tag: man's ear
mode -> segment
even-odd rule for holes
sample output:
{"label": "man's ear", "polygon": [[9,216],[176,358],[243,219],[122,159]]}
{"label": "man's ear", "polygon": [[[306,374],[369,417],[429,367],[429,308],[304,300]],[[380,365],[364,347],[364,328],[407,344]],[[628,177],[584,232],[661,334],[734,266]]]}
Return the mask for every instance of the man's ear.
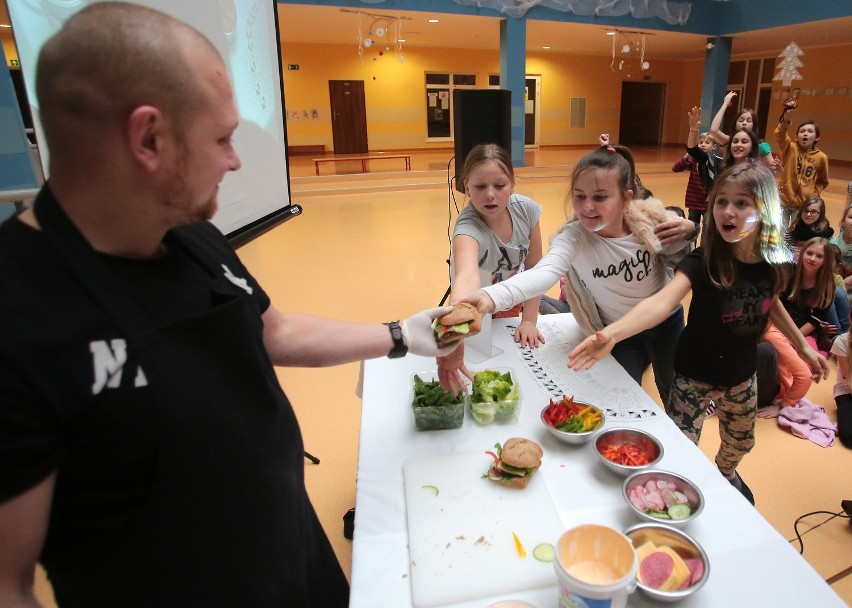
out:
{"label": "man's ear", "polygon": [[126,122],[126,130],[128,146],[131,154],[135,161],[148,171],[153,172],[160,166],[163,149],[166,124],[163,116],[159,109],[153,106],[146,105],[135,108],[131,113]]}

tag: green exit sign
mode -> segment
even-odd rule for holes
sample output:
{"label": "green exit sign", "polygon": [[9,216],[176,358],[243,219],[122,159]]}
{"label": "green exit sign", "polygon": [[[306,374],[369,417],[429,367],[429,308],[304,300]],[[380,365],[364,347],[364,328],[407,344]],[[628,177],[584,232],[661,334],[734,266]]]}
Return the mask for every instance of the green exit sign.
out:
{"label": "green exit sign", "polygon": [[14,67],[18,67],[20,65],[18,59],[11,59],[10,61],[10,65]]}
{"label": "green exit sign", "polygon": [[288,64],[288,70],[294,71],[298,71],[299,69],[299,64]]}

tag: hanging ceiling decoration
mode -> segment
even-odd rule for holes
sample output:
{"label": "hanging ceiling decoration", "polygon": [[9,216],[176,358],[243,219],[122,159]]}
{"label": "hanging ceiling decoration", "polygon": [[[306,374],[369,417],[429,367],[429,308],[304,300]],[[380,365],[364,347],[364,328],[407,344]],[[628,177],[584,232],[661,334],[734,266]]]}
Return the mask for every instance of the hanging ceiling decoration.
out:
{"label": "hanging ceiling decoration", "polygon": [[634,31],[628,31],[616,29],[607,31],[607,35],[611,37],[611,70],[630,70],[634,65],[644,71],[650,69],[650,63],[646,59],[647,37],[656,34]]}
{"label": "hanging ceiling decoration", "polygon": [[410,17],[386,15],[341,8],[341,12],[357,14],[358,19],[357,24],[358,53],[363,63],[365,53],[369,50],[375,50],[377,57],[373,57],[373,61],[393,49],[400,63],[404,63],[402,29],[402,20],[411,20]]}
{"label": "hanging ceiling decoration", "polygon": [[798,58],[805,54],[799,46],[792,40],[789,45],[777,56],[783,60],[775,68],[779,70],[772,80],[780,80],[785,88],[789,89],[794,80],[802,80],[802,76],[797,69],[805,66]]}
{"label": "hanging ceiling decoration", "polygon": [[510,17],[521,17],[531,8],[539,5],[543,7],[584,16],[594,16],[605,17],[630,15],[635,18],[658,18],[672,25],[684,25],[688,20],[692,6],[692,2],[673,2],[666,0],[454,0],[459,4],[496,9]]}
{"label": "hanging ceiling decoration", "polygon": [[[563,12],[571,12],[578,15],[586,16],[621,17],[629,14],[635,18],[658,18],[671,25],[685,25],[691,13],[692,2],[675,2],[667,0],[453,0],[458,4],[497,10],[511,17],[521,17],[530,9],[538,5]],[[386,0],[360,0],[364,3],[379,4]],[[715,0],[723,3],[730,0]]]}

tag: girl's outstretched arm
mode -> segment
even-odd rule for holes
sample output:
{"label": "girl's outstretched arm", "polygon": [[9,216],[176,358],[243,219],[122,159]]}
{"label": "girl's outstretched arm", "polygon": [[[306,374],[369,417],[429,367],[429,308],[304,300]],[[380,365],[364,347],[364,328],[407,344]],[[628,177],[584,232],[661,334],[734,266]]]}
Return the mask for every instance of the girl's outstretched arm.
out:
{"label": "girl's outstretched arm", "polygon": [[617,342],[630,337],[644,330],[657,325],[667,318],[676,305],[680,303],[691,288],[691,281],[684,272],[678,270],[672,280],[657,293],[636,305],[625,315],[592,336],[588,337],[570,352],[568,366],[575,370],[590,368],[610,352]]}
{"label": "girl's outstretched arm", "polygon": [[[466,235],[456,235],[452,241],[452,251],[455,275],[451,287],[450,304],[456,304],[457,295],[475,292],[480,286],[480,279],[477,259],[479,252],[478,242],[473,237]],[[473,376],[466,366],[464,360],[464,343],[451,353],[436,359],[438,370],[439,381],[443,389],[454,394],[461,392],[466,392],[465,378],[472,380]]]}
{"label": "girl's outstretched arm", "polygon": [[817,384],[823,378],[827,379],[830,370],[826,360],[809,346],[804,337],[777,296],[773,300],[770,312],[770,322],[779,329],[795,348],[800,358],[807,363],[812,372],[812,377]]}
{"label": "girl's outstretched arm", "polygon": [[496,308],[494,301],[484,290],[480,289],[466,294],[461,294],[459,297],[453,296],[450,301],[450,305],[454,305],[463,302],[469,303],[475,306],[481,314],[487,314],[495,312]]}
{"label": "girl's outstretched arm", "polygon": [[712,120],[709,133],[717,143],[723,146],[727,145],[731,138],[720,130],[726,109],[730,106],[733,99],[736,95],[736,92],[732,91],[726,95],[722,105]]}
{"label": "girl's outstretched arm", "polygon": [[[524,347],[536,348],[545,341],[543,336],[538,330],[536,325],[541,296],[536,296],[524,302],[520,323],[515,332],[515,341]],[[534,266],[541,260],[543,247],[540,226],[538,221],[531,230],[529,251],[524,262],[525,269]]]}

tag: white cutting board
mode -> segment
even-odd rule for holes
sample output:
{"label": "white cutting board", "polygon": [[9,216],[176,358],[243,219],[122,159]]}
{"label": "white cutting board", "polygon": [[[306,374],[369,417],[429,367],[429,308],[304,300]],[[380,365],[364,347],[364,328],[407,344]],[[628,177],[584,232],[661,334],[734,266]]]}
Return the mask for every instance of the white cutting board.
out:
{"label": "white cutting board", "polygon": [[[423,608],[507,594],[523,590],[557,584],[553,563],[538,562],[533,556],[533,549],[540,543],[555,543],[565,530],[543,478],[537,473],[525,489],[508,488],[482,477],[494,460],[482,451],[407,460],[404,464],[404,473],[413,604]],[[518,555],[512,532],[517,534],[527,554],[523,559]],[[438,488],[437,496],[424,485]]]}

